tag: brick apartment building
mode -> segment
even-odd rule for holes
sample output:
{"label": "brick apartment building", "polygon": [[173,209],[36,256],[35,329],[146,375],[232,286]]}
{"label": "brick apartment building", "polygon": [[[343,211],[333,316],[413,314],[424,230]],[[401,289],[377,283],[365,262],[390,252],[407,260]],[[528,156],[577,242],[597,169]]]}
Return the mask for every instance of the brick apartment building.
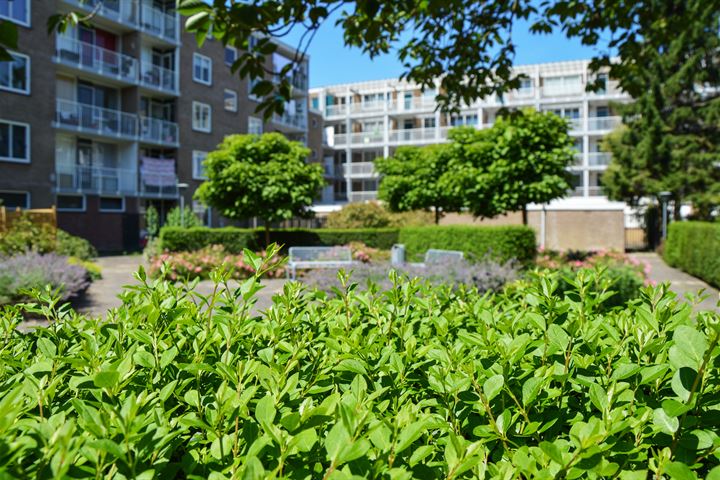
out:
{"label": "brick apartment building", "polygon": [[[7,208],[42,208],[57,205],[59,227],[88,239],[102,250],[119,251],[137,248],[145,208],[153,203],[162,213],[177,204],[181,195],[209,225],[223,224],[223,220],[191,199],[195,190],[203,179],[202,160],[227,134],[278,131],[309,145],[317,162],[322,160],[321,116],[308,113],[308,61],[293,74],[293,97],[283,116],[276,116],[266,123],[255,111],[257,101],[251,96],[248,81],[230,73],[229,65],[236,59],[237,51],[212,40],[198,47],[193,36],[183,30],[181,17],[174,11],[175,0],[47,0],[0,0],[0,18],[19,24],[19,48],[13,52],[14,62],[0,62],[0,199]],[[93,13],[89,26],[81,26],[48,36],[46,26],[49,15],[69,10]],[[278,69],[296,53],[289,47],[282,44],[271,60]],[[189,188],[178,190],[178,184],[189,184]],[[318,131],[309,133],[312,124]]]}

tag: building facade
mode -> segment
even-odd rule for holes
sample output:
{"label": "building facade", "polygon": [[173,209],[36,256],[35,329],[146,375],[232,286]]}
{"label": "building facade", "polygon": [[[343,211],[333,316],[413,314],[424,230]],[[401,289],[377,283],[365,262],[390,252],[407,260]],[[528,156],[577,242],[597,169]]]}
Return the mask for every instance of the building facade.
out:
{"label": "building facade", "polygon": [[[258,102],[250,93],[250,83],[231,73],[230,67],[237,57],[237,51],[210,39],[199,48],[193,35],[184,31],[180,17],[174,10],[175,0],[43,0],[0,0],[0,18],[18,24],[19,39],[13,62],[0,62],[0,199],[7,208],[44,208],[57,205],[59,227],[84,237],[104,251],[134,250],[139,242],[145,208],[153,204],[163,213],[179,203],[180,197],[211,225],[224,224],[223,220],[192,200],[194,191],[204,178],[202,161],[228,134],[280,131],[292,139],[308,143],[308,60],[293,75],[294,94],[283,115],[266,122],[255,111]],[[69,10],[91,15],[88,23],[48,36],[46,29],[48,16]],[[277,71],[296,54],[291,48],[281,44],[270,60]],[[323,151],[320,143],[310,146],[315,151]]]}
{"label": "building facade", "polygon": [[449,115],[439,112],[435,98],[437,90],[422,90],[415,85],[396,80],[361,82],[310,89],[311,109],[323,114],[325,129],[325,152],[323,160],[332,185],[323,194],[323,203],[338,203],[370,200],[377,198],[378,176],[373,167],[373,159],[391,156],[398,147],[404,145],[422,145],[445,142],[449,128],[462,125],[484,128],[491,126],[502,108],[534,108],[541,111],[551,111],[569,120],[577,152],[575,163],[570,168],[573,178],[573,188],[562,203],[596,205],[602,204],[601,177],[610,160],[610,154],[602,151],[601,138],[618,125],[621,120],[612,107],[612,103],[629,101],[629,97],[619,90],[615,82],[600,74],[601,89],[594,93],[586,92],[586,85],[598,79],[589,72],[589,61],[570,61],[517,67],[516,71],[526,75],[519,89],[503,96],[496,96],[463,106],[458,114]]}

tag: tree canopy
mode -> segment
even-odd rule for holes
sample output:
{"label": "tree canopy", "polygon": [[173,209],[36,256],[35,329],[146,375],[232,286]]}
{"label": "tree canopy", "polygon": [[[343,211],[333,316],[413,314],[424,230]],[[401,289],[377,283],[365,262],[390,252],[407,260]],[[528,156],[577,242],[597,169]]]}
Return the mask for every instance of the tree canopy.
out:
{"label": "tree canopy", "polygon": [[261,135],[228,135],[214,152],[209,153],[204,163],[207,179],[194,194],[203,203],[216,209],[224,216],[231,219],[243,219],[258,217],[264,221],[267,234],[270,223],[298,217],[309,217],[314,213],[309,209],[324,183],[324,171],[322,165],[305,163],[309,150],[299,142],[291,141],[279,133],[268,133]]}

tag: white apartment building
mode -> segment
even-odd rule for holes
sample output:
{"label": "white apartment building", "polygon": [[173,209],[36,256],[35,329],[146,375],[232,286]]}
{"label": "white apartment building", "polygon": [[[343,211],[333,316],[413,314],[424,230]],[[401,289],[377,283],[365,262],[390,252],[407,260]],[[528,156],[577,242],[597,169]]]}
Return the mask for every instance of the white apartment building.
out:
{"label": "white apartment building", "polygon": [[325,147],[324,162],[331,184],[323,193],[323,204],[333,204],[376,199],[379,180],[373,166],[374,158],[392,156],[396,148],[403,145],[422,145],[445,142],[449,128],[462,125],[471,125],[480,129],[492,126],[501,108],[534,108],[541,111],[551,111],[569,120],[577,154],[575,163],[569,168],[573,175],[573,187],[561,204],[596,205],[607,202],[601,194],[601,177],[610,160],[610,154],[601,150],[601,139],[622,121],[611,104],[630,100],[606,74],[598,74],[602,88],[596,92],[586,92],[586,85],[597,80],[589,71],[589,61],[581,60],[518,66],[515,71],[527,75],[519,89],[500,97],[495,96],[462,106],[458,115],[440,113],[435,102],[436,90],[421,91],[417,86],[399,80],[383,80],[334,85],[310,90],[311,108],[323,115],[325,130]]}

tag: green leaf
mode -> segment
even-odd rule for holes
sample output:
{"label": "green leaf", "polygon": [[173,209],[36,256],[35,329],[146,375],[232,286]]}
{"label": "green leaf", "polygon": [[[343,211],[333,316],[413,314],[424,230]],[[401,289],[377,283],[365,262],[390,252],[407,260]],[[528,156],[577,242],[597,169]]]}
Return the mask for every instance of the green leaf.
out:
{"label": "green leaf", "polygon": [[200,404],[200,399],[199,394],[197,390],[189,390],[189,391],[185,393],[184,398],[185,402],[189,405],[196,408],[199,408]]}
{"label": "green leaf", "polygon": [[137,350],[133,356],[133,360],[134,360],[136,364],[146,368],[155,368],[155,358],[151,353],[144,350]]}
{"label": "green leaf", "polygon": [[52,341],[44,337],[42,337],[37,340],[37,346],[39,351],[46,357],[50,358],[54,358],[57,354],[57,350],[55,345]]}
{"label": "green leaf", "polygon": [[716,466],[711,470],[708,473],[705,480],[720,480],[720,466]]}
{"label": "green leaf", "polygon": [[116,386],[119,380],[119,372],[112,370],[102,371],[96,374],[93,378],[93,382],[96,387],[101,388],[111,388]]}
{"label": "green leaf", "polygon": [[678,462],[673,462],[665,465],[665,472],[671,479],[678,480],[696,480],[697,476],[686,464]]}
{"label": "green leaf", "polygon": [[673,399],[667,399],[662,401],[662,408],[665,413],[670,417],[677,417],[685,413],[691,409],[691,407],[685,404]]}
{"label": "green leaf", "polygon": [[274,419],[276,414],[276,411],[273,397],[269,394],[258,400],[255,411],[255,417],[259,423],[267,425],[272,425]]}
{"label": "green leaf", "polygon": [[426,423],[423,419],[412,423],[409,425],[403,428],[399,435],[395,448],[395,453],[399,454],[411,445],[422,436],[426,428]]}
{"label": "green leaf", "polygon": [[434,452],[435,447],[430,445],[423,445],[413,450],[413,452],[409,460],[408,459],[408,464],[413,467],[424,460],[427,456]]}
{"label": "green leaf", "polygon": [[589,389],[589,394],[591,401],[595,407],[599,410],[604,412],[609,406],[608,396],[606,391],[599,385],[595,383],[592,383]]}
{"label": "green leaf", "polygon": [[483,390],[488,402],[497,396],[501,391],[503,387],[504,383],[504,379],[503,375],[499,374],[491,377],[486,380],[483,386]]}
{"label": "green leaf", "polygon": [[536,377],[531,377],[524,382],[522,389],[522,402],[524,406],[530,405],[537,397],[543,385],[543,379]]}
{"label": "green leaf", "polygon": [[673,337],[674,344],[669,351],[669,360],[671,365],[676,369],[680,369],[684,367],[689,367],[698,372],[702,364],[705,353],[708,348],[708,344],[706,336],[694,328],[682,325],[675,330]]}
{"label": "green leaf", "polygon": [[690,368],[686,367],[682,367],[674,373],[671,383],[671,387],[674,393],[684,402],[688,402],[690,398],[692,386],[697,376],[697,372]]}
{"label": "green leaf", "polygon": [[679,426],[679,421],[677,418],[669,416],[662,408],[654,409],[653,423],[662,431],[667,434],[672,435],[678,430]]}
{"label": "green leaf", "polygon": [[316,432],[314,428],[309,428],[295,435],[290,441],[288,446],[291,451],[294,448],[301,452],[307,452],[311,451],[318,438]]}
{"label": "green leaf", "polygon": [[560,448],[556,445],[547,441],[542,441],[539,445],[540,449],[553,461],[557,463],[562,466],[565,465]]}

